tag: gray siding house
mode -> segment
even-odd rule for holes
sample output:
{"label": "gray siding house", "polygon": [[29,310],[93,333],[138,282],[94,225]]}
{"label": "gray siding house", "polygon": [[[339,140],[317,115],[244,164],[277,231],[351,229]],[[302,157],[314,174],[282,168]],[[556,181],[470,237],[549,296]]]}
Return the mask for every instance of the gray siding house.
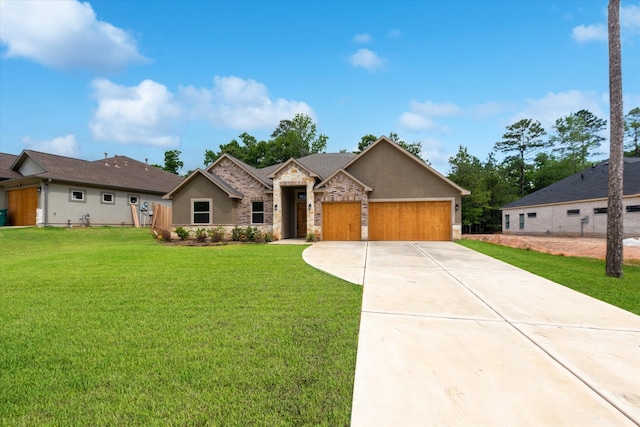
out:
{"label": "gray siding house", "polygon": [[173,201],[172,210],[173,225],[188,228],[219,226],[227,228],[253,226],[271,234],[277,239],[314,236],[323,240],[450,240],[460,238],[461,228],[460,198],[469,193],[387,138],[381,137],[360,154],[346,153],[321,153],[295,159],[261,169],[256,169],[225,153],[205,170],[198,169],[165,195]]}
{"label": "gray siding house", "polygon": [[182,177],[124,156],[116,156],[96,161],[89,161],[28,150],[24,150],[20,155],[0,154],[0,209],[8,209],[7,225],[48,226],[110,225],[133,225],[135,216],[141,224],[149,223],[153,202],[171,206],[171,202],[161,198],[165,193],[182,181]]}
{"label": "gray siding house", "polygon": [[[607,225],[608,178],[608,161],[603,161],[591,167],[519,199],[502,207],[502,226],[503,234],[605,237]],[[625,237],[640,237],[640,158],[624,158],[623,194],[623,225]]]}

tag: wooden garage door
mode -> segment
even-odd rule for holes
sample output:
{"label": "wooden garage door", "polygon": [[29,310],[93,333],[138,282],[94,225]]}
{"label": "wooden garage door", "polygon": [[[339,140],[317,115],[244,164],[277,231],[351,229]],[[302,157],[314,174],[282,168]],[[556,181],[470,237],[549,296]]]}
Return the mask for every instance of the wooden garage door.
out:
{"label": "wooden garage door", "polygon": [[436,241],[446,241],[451,240],[451,201],[419,201],[417,202],[370,202],[369,207],[369,240],[382,240],[391,241],[395,240]]}
{"label": "wooden garage door", "polygon": [[361,240],[361,202],[338,202],[334,203],[322,203],[322,240],[345,241],[357,241]]}
{"label": "wooden garage door", "polygon": [[8,225],[19,226],[32,226],[36,224],[36,210],[38,207],[38,195],[36,186],[17,190],[12,190],[8,192]]}

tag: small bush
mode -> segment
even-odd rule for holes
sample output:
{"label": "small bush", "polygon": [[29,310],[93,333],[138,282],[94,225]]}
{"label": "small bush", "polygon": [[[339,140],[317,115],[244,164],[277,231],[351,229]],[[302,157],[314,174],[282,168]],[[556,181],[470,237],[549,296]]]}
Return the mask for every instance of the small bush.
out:
{"label": "small bush", "polygon": [[307,232],[306,241],[309,242],[316,242],[317,240],[317,238],[315,234],[311,232],[309,232],[308,234]]}
{"label": "small bush", "polygon": [[232,229],[232,240],[235,241],[246,241],[247,239],[246,233],[245,230],[237,226]]}
{"label": "small bush", "polygon": [[175,230],[176,234],[180,237],[181,240],[185,240],[189,237],[189,233],[190,234],[188,230],[180,226],[177,226]]}
{"label": "small bush", "polygon": [[194,233],[195,237],[195,240],[198,242],[203,242],[205,241],[207,236],[207,232],[206,228],[197,228]]}
{"label": "small bush", "polygon": [[212,242],[220,242],[223,240],[226,233],[223,227],[219,226],[214,228],[207,230],[207,234],[208,234]]}

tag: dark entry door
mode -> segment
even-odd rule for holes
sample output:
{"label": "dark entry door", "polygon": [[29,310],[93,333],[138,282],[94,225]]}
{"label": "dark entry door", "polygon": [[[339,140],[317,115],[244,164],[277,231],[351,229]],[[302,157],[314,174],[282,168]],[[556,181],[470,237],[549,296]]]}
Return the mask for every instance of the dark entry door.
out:
{"label": "dark entry door", "polygon": [[306,201],[301,203],[297,203],[296,208],[296,237],[306,237],[307,229],[307,218]]}

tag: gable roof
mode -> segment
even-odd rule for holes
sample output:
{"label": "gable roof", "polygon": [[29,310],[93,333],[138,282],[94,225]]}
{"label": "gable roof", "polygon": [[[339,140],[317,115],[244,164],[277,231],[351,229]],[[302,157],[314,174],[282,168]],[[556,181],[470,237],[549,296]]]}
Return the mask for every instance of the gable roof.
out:
{"label": "gable roof", "polygon": [[244,195],[240,192],[233,188],[221,178],[213,172],[202,171],[204,170],[198,168],[168,193],[163,196],[164,199],[170,199],[175,193],[186,185],[193,180],[197,176],[203,176],[212,183],[217,186],[223,191],[231,198],[241,199]]}
{"label": "gable roof", "polygon": [[206,168],[206,172],[210,173],[214,166],[221,162],[223,159],[227,159],[231,161],[250,175],[271,190],[272,186],[271,180],[268,177],[271,171],[279,165],[275,165],[259,169],[251,166],[238,159],[231,155],[227,153],[223,153],[216,161]]}
{"label": "gable roof", "polygon": [[344,174],[348,178],[354,182],[361,186],[364,191],[369,192],[373,191],[373,189],[356,178],[345,170],[343,169],[339,169],[325,179],[316,186],[315,189],[318,190],[325,186],[330,180],[339,174]]}
{"label": "gable roof", "polygon": [[423,161],[409,152],[399,145],[395,143],[385,136],[382,136],[341,168],[346,169],[351,165],[358,161],[369,151],[379,144],[386,143],[398,150],[402,153],[439,178],[444,181],[449,185],[461,192],[461,195],[470,195],[471,192],[461,187],[443,175]]}
{"label": "gable roof", "polygon": [[[584,200],[608,198],[608,185],[609,161],[605,160],[586,169],[563,179],[557,182],[523,197],[502,207],[504,209],[519,207],[551,204]],[[640,194],[640,158],[633,158],[625,157],[623,164],[623,194],[627,196]]]}
{"label": "gable roof", "polygon": [[[124,156],[116,156],[96,161],[89,161],[57,155],[30,150],[25,150],[15,159],[10,169],[17,174],[11,179],[21,179],[33,177],[75,183],[81,185],[91,185],[126,189],[136,191],[164,194],[182,181],[182,177],[128,157]],[[29,175],[22,175],[19,171],[21,166],[29,160],[35,162],[42,171]]]}

